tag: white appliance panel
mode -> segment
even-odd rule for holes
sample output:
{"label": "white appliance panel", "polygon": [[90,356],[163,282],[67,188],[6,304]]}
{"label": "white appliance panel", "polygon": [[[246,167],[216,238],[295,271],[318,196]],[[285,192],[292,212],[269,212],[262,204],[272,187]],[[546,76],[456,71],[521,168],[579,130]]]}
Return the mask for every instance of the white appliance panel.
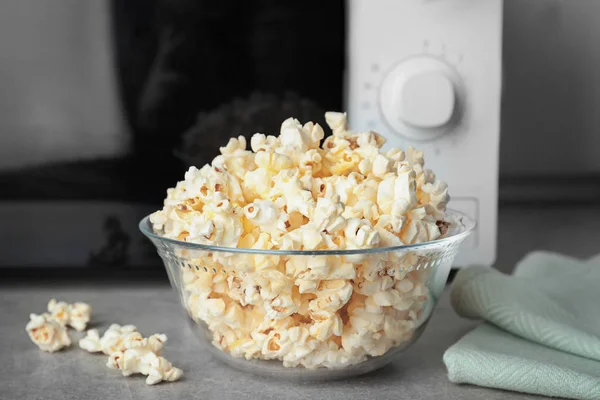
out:
{"label": "white appliance panel", "polygon": [[411,145],[425,151],[426,166],[436,171],[438,177],[449,184],[452,198],[448,207],[462,211],[477,219],[478,229],[465,244],[455,263],[457,267],[472,265],[492,265],[496,255],[499,133],[501,85],[502,0],[439,0],[349,0],[347,95],[347,109],[351,126],[356,130],[374,130],[385,135],[388,140],[386,146],[405,148]]}

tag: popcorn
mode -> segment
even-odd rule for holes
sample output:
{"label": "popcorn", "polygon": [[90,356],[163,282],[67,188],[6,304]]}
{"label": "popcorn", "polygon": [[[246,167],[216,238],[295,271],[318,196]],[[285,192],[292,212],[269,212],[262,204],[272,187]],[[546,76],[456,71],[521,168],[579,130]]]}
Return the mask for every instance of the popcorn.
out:
{"label": "popcorn", "polygon": [[106,364],[108,368],[121,370],[123,376],[127,376],[137,373],[147,375],[146,384],[151,385],[164,381],[175,381],[180,379],[183,374],[182,370],[174,366],[159,354],[167,339],[166,335],[153,335],[148,338],[142,338],[138,332],[133,332],[128,335],[124,341],[125,350],[111,353]]}
{"label": "popcorn", "polygon": [[379,149],[385,144],[386,140],[383,136],[373,131],[366,132],[360,133],[354,135],[356,142],[361,150],[366,148],[368,150]]}
{"label": "popcorn", "polygon": [[221,154],[226,155],[231,155],[236,153],[241,150],[246,150],[246,144],[247,146],[246,140],[244,136],[238,136],[238,138],[231,138],[228,143],[225,147],[220,147]]}
{"label": "popcorn", "polygon": [[91,308],[88,304],[79,302],[68,304],[64,302],[58,302],[54,299],[51,299],[48,304],[47,309],[51,316],[55,319],[62,325],[68,325],[80,332],[84,330],[90,319],[91,312]]}
{"label": "popcorn", "polygon": [[199,198],[202,202],[207,203],[211,202],[215,193],[222,192],[226,194],[232,202],[243,202],[242,189],[237,177],[225,170],[217,166],[212,166],[206,165],[199,170],[193,166],[186,172],[184,181],[181,188],[182,192],[178,197],[185,200],[194,199]]}
{"label": "popcorn", "polygon": [[242,135],[237,138],[231,138],[226,146],[220,148],[221,155],[216,157],[212,162],[212,166],[228,172],[233,176],[239,179],[243,178],[243,174],[245,171],[252,170],[256,167],[254,163],[254,154],[250,151],[246,150],[247,143],[245,138]]}
{"label": "popcorn", "polygon": [[[451,222],[445,216],[449,188],[432,171],[425,169],[423,152],[413,148],[381,150],[386,140],[374,131],[354,132],[349,129],[346,113],[327,112],[324,118],[334,134],[323,141],[324,131],[320,125],[291,118],[283,121],[278,137],[257,133],[247,142],[243,136],[231,139],[209,166],[188,169],[183,180],[168,190],[163,208],[149,217],[157,234],[187,242],[259,250],[251,253],[203,252],[199,256],[182,255],[200,270],[182,270],[185,306],[193,320],[205,322],[213,337],[213,345],[235,357],[250,359],[279,360],[287,367],[338,368],[359,363],[370,357],[383,355],[393,347],[408,343],[426,315],[431,296],[427,287],[430,272],[414,268],[427,263],[415,252],[359,252],[337,255],[303,255],[267,254],[271,250],[305,251],[324,250],[361,250],[421,243],[434,240],[447,233]],[[123,347],[122,334],[117,334],[111,365],[123,369],[125,359],[133,365],[128,371],[150,373],[151,369],[144,355],[141,359]],[[91,330],[79,344],[95,351],[104,351],[98,332]],[[152,371],[152,380],[163,379],[164,372]],[[151,357],[153,365],[171,366]]]}
{"label": "popcorn", "polygon": [[198,312],[197,317],[205,321],[209,322],[215,319],[224,315],[226,307],[225,303],[223,299],[217,298],[210,298],[202,300],[200,303],[201,306]]}
{"label": "popcorn", "polygon": [[365,359],[364,355],[357,355],[348,353],[342,348],[332,339],[325,343],[322,343],[315,349],[300,361],[302,366],[309,369],[313,369],[321,367],[332,368],[340,368],[351,365],[360,363]]}
{"label": "popcorn", "polygon": [[339,201],[343,203],[346,206],[351,206],[356,203],[358,199],[355,194],[355,190],[360,184],[364,177],[356,173],[351,173],[346,176],[340,176],[325,178],[333,184],[334,193],[339,196]]}
{"label": "popcorn", "polygon": [[383,329],[385,336],[391,339],[395,344],[404,342],[408,342],[410,340],[415,329],[415,324],[413,321],[401,319],[393,316],[386,316],[384,320]]}
{"label": "popcorn", "polygon": [[242,305],[242,306],[246,306],[248,304],[245,300],[245,295],[244,290],[242,286],[244,282],[242,278],[234,275],[227,276],[227,283],[228,287],[227,289],[228,295],[232,300],[236,301]]}
{"label": "popcorn", "polygon": [[352,190],[352,194],[358,199],[354,206],[362,201],[366,201],[371,202],[375,204],[377,203],[377,195],[379,184],[378,180],[369,178],[356,183],[355,185],[353,181]]}
{"label": "popcorn", "polygon": [[335,233],[346,226],[346,220],[341,215],[344,210],[344,205],[339,200],[339,198],[333,199],[321,197],[317,201],[316,206],[314,211],[312,220],[314,224],[316,224],[317,228],[328,233]]}
{"label": "popcorn", "polygon": [[440,235],[440,230],[436,223],[432,222],[413,220],[411,220],[408,224],[406,228],[401,235],[402,240],[405,244],[409,244],[420,243],[428,241],[437,239]]}
{"label": "popcorn", "polygon": [[379,243],[381,239],[378,232],[373,228],[368,220],[355,218],[352,218],[347,221],[346,227],[344,231],[346,239],[347,248],[370,248],[374,247]]}
{"label": "popcorn", "polygon": [[304,131],[308,134],[310,141],[310,149],[317,149],[321,141],[324,137],[324,133],[323,129],[319,124],[315,124],[312,122],[307,122],[303,127]]}
{"label": "popcorn", "polygon": [[231,213],[213,213],[209,214],[204,214],[192,220],[188,232],[188,242],[212,245],[217,245],[225,247],[236,247],[243,232],[240,217]]}
{"label": "popcorn", "polygon": [[372,296],[379,292],[384,291],[394,286],[394,280],[392,277],[388,276],[377,277],[372,280],[367,280],[364,276],[360,276],[354,280],[354,289],[357,293],[368,296]]}
{"label": "popcorn", "polygon": [[312,149],[301,155],[298,167],[301,173],[306,174],[308,173],[310,178],[312,178],[312,174],[314,174],[320,171],[322,167],[322,157],[318,150]]}
{"label": "popcorn", "polygon": [[266,317],[270,319],[281,319],[286,317],[292,314],[297,311],[297,307],[292,298],[291,294],[280,294],[271,300],[264,303],[266,313]]}
{"label": "popcorn", "polygon": [[424,155],[423,151],[417,150],[411,146],[410,145],[406,154],[406,158],[409,164],[413,166],[416,165],[424,165]]}
{"label": "popcorn", "polygon": [[396,162],[400,162],[405,160],[405,153],[401,150],[397,148],[391,148],[385,155]]}
{"label": "popcorn", "polygon": [[220,275],[215,275],[207,273],[201,272],[196,273],[192,271],[186,271],[184,278],[185,287],[190,293],[199,295],[201,297],[208,297],[213,290],[213,285]]}
{"label": "popcorn", "polygon": [[376,293],[373,296],[373,301],[379,306],[391,306],[396,309],[401,310],[408,310],[413,305],[413,301],[410,299],[404,298],[397,290],[393,289],[388,290]]}
{"label": "popcorn", "polygon": [[63,324],[52,316],[46,313],[39,315],[31,313],[30,316],[30,321],[26,326],[26,330],[31,340],[38,346],[40,350],[52,353],[70,345],[71,341]]}
{"label": "popcorn", "polygon": [[319,280],[324,279],[329,276],[333,264],[331,263],[336,261],[335,258],[324,256],[312,256],[308,257],[290,257],[286,263],[286,276],[309,280]]}
{"label": "popcorn", "polygon": [[[340,258],[335,259],[330,261],[331,267],[331,271],[327,278],[337,280],[339,279],[346,280],[356,279],[356,269],[354,264],[350,262],[344,262],[344,259]],[[330,259],[334,258],[331,255],[329,258]]]}
{"label": "popcorn", "polygon": [[358,172],[358,166],[361,161],[361,157],[357,154],[353,153],[348,150],[350,145],[349,142],[343,139],[334,139],[329,142],[335,146],[330,151],[325,154],[324,161],[324,165],[332,175],[347,175],[353,172]]}
{"label": "popcorn", "polygon": [[278,138],[274,136],[266,136],[262,134],[257,133],[252,136],[251,141],[251,149],[257,154],[260,150],[274,152],[275,149],[281,145]]}
{"label": "popcorn", "polygon": [[249,275],[245,282],[246,303],[251,304],[255,304],[263,300],[271,300],[283,293],[291,293],[292,284],[285,276],[282,272],[272,269],[266,269]]}
{"label": "popcorn", "polygon": [[406,213],[417,204],[416,187],[414,173],[409,167],[405,166],[399,167],[397,176],[391,176],[386,178],[379,184],[377,196],[377,202],[382,213],[389,214],[395,216],[400,216]]}
{"label": "popcorn", "polygon": [[122,326],[117,324],[112,324],[105,332],[101,338],[97,329],[92,329],[87,331],[86,336],[79,341],[79,347],[91,353],[100,352],[109,355],[114,352],[125,350],[124,340],[129,334],[137,332],[137,328],[132,325],[126,325]]}
{"label": "popcorn", "polygon": [[311,318],[314,322],[311,326],[309,331],[311,336],[322,342],[326,341],[328,339],[333,335],[338,336],[342,336],[343,322],[339,315],[333,312],[322,310],[317,310],[310,313]]}
{"label": "popcorn", "polygon": [[282,249],[291,249],[298,250],[302,249],[307,250],[316,250],[323,246],[325,242],[325,235],[314,223],[308,223],[284,235],[282,243]]}
{"label": "popcorn", "polygon": [[421,200],[422,203],[429,203],[438,210],[445,210],[446,205],[449,200],[448,189],[447,184],[437,180],[434,184],[430,183],[426,183],[421,187],[423,194]]}
{"label": "popcorn", "polygon": [[[112,369],[120,369],[125,377],[134,373],[141,373],[147,376],[146,383],[151,385],[163,381],[174,381],[180,379],[183,371],[174,367],[164,358],[160,356],[167,338],[165,334],[156,334],[144,339],[134,325],[121,326],[113,323],[107,330],[101,338],[97,329],[90,329],[79,342],[80,347],[89,352],[102,352],[109,355],[107,366]],[[70,325],[80,331],[84,329],[90,318],[91,307],[84,303],[69,304],[51,299],[48,304],[48,313],[38,314],[30,314],[30,321],[26,326],[26,330],[31,340],[43,351],[54,352],[71,345],[71,341],[66,330],[66,325]],[[189,284],[198,280],[188,273],[184,279]],[[237,315],[233,319],[238,322],[241,315]]]}
{"label": "popcorn", "polygon": [[310,136],[304,131],[302,126],[299,121],[293,118],[289,118],[282,123],[280,133],[279,139],[282,147],[291,150],[292,153],[299,154],[305,152],[310,148],[311,142]]}
{"label": "popcorn", "polygon": [[86,332],[86,336],[79,340],[79,344],[80,348],[92,353],[98,352],[102,351],[102,347],[100,343],[101,339],[99,335],[99,331],[96,329],[91,329]]}
{"label": "popcorn", "polygon": [[362,362],[367,358],[361,354],[351,354],[345,351],[345,349],[337,347],[334,343],[330,343],[329,350],[326,354],[327,356],[323,362],[323,366],[327,368],[341,368]]}
{"label": "popcorn", "polygon": [[316,205],[315,201],[312,197],[312,193],[308,190],[299,190],[293,193],[286,194],[287,208],[288,212],[292,212],[297,211],[301,214],[309,218],[312,216],[312,213]]}
{"label": "popcorn", "polygon": [[406,221],[406,217],[393,217],[390,215],[385,214],[381,215],[377,223],[374,228],[378,232],[380,236],[380,244],[387,247],[398,246],[403,244],[403,243],[400,237],[400,233]]}
{"label": "popcorn", "polygon": [[254,170],[246,172],[242,185],[244,196],[248,201],[252,201],[256,198],[268,198],[271,190],[271,186],[270,183],[273,177],[274,173],[264,168],[258,168]]}
{"label": "popcorn", "polygon": [[282,170],[291,168],[294,166],[293,161],[291,158],[283,154],[276,153],[270,152],[261,151],[256,153],[255,160],[256,165],[268,171],[274,172],[278,172]]}
{"label": "popcorn", "polygon": [[381,154],[377,154],[373,162],[372,167],[372,172],[375,177],[383,178],[389,171],[390,173],[394,164],[392,160]]}
{"label": "popcorn", "polygon": [[377,204],[370,200],[359,200],[357,203],[350,207],[347,207],[342,215],[343,217],[348,218],[365,219],[370,221],[374,221],[379,219],[379,213],[378,209]]}
{"label": "popcorn", "polygon": [[392,345],[392,341],[381,334],[385,320],[384,310],[373,302],[371,296],[364,299],[357,298],[348,308],[349,320],[349,326],[344,330],[341,341],[343,348],[348,352],[354,354],[367,354],[371,356],[376,356],[384,354]]}
{"label": "popcorn", "polygon": [[309,309],[312,311],[324,310],[337,311],[347,303],[352,295],[353,289],[351,282],[341,279],[325,281],[321,281],[315,293],[317,298],[309,302]]}
{"label": "popcorn", "polygon": [[319,281],[317,280],[312,280],[299,278],[294,281],[297,286],[300,293],[312,293],[317,290],[317,289],[319,285]]}
{"label": "popcorn", "polygon": [[327,124],[332,130],[333,134],[336,136],[346,133],[348,128],[347,121],[347,117],[345,113],[335,112],[326,112],[325,117]]}
{"label": "popcorn", "polygon": [[262,355],[266,360],[279,358],[282,357],[289,352],[289,350],[293,347],[293,343],[287,330],[273,330],[269,332],[264,340],[263,345],[261,351]]}
{"label": "popcorn", "polygon": [[259,227],[261,231],[269,234],[273,238],[278,238],[287,232],[287,223],[289,219],[289,215],[285,212],[281,211],[272,201],[264,200],[255,200],[254,202],[249,204],[244,207],[244,214],[253,226]]}
{"label": "popcorn", "polygon": [[293,345],[283,357],[284,366],[291,367],[301,365],[304,359],[319,346],[319,342],[311,336],[311,334],[307,328],[303,326],[295,326],[288,329],[288,335]]}
{"label": "popcorn", "polygon": [[373,163],[368,159],[364,159],[359,162],[358,167],[359,172],[363,175],[368,175],[368,173],[372,171],[373,165]]}

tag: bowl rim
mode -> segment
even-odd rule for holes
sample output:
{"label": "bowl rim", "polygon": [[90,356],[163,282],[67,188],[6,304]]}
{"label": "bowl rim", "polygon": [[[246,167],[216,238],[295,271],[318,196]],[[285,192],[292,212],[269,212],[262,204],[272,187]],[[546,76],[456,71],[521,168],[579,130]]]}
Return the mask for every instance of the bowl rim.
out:
{"label": "bowl rim", "polygon": [[316,256],[321,255],[357,255],[372,254],[390,252],[397,252],[409,250],[420,250],[434,248],[446,244],[462,241],[476,229],[477,223],[474,219],[459,211],[448,209],[445,216],[450,216],[452,220],[462,224],[463,228],[460,232],[440,239],[416,244],[360,249],[324,250],[273,250],[229,247],[191,243],[161,236],[155,233],[152,228],[150,221],[150,214],[144,217],[139,223],[138,227],[143,234],[150,239],[183,247],[188,249],[215,252],[251,254],[258,254],[279,255],[283,256],[294,255]]}

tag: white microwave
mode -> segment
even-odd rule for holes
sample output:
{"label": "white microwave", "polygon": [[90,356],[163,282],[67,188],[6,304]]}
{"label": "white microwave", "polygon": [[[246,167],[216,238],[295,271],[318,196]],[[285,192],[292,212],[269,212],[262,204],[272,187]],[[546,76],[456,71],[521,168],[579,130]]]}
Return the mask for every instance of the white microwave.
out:
{"label": "white microwave", "polygon": [[[387,136],[388,144],[405,148],[411,144],[426,151],[427,165],[451,186],[451,207],[477,218],[479,230],[466,242],[455,265],[491,264],[495,254],[498,168],[498,126],[500,87],[501,0],[443,0],[349,0],[333,2],[281,2],[252,11],[273,16],[273,7],[283,23],[253,25],[251,36],[244,23],[236,27],[239,46],[226,46],[218,35],[204,34],[209,22],[219,25],[230,18],[251,18],[232,11],[232,15],[205,15],[197,4],[194,27],[202,27],[190,43],[203,43],[217,53],[213,64],[179,53],[170,56],[177,60],[198,60],[205,68],[184,66],[203,90],[194,90],[206,104],[189,112],[209,112],[217,120],[236,121],[218,113],[239,107],[236,97],[247,98],[246,89],[267,93],[277,89],[295,92],[301,100],[285,102],[285,107],[311,105],[309,111],[321,119],[325,110],[347,109],[352,128],[373,129]],[[0,44],[7,54],[7,82],[14,87],[0,104],[6,115],[5,156],[0,162],[0,179],[6,190],[0,194],[0,215],[6,223],[0,229],[3,240],[0,267],[31,266],[109,267],[144,266],[156,261],[156,251],[138,231],[137,223],[142,216],[159,207],[166,187],[182,175],[183,171],[161,177],[147,168],[164,165],[136,152],[136,143],[146,143],[148,135],[138,134],[131,110],[140,110],[138,93],[154,93],[139,79],[156,57],[148,43],[159,39],[142,15],[153,15],[152,3],[110,8],[108,2],[85,3],[65,14],[71,2],[61,1],[49,8],[0,5],[0,10],[15,22],[2,28],[10,32]],[[237,59],[241,50],[255,60],[252,68],[236,69],[236,77],[215,67],[220,60]],[[35,63],[23,63],[20,51],[30,46],[14,46],[13,39],[59,50],[36,53]],[[319,63],[309,67],[295,61],[306,48]],[[328,26],[326,31],[306,32],[302,23],[308,17],[318,26]],[[32,12],[46,16],[43,25],[30,26],[26,24]],[[241,132],[210,129],[222,142]],[[85,27],[72,21],[96,15],[95,23]],[[70,37],[77,37],[84,46],[70,52]],[[208,83],[223,96],[204,96]],[[288,111],[303,120],[322,121],[292,110]],[[341,85],[344,56],[347,78],[345,93]],[[183,110],[167,101],[165,109]],[[186,46],[166,46],[176,53]],[[290,46],[275,46],[282,39]],[[152,188],[144,181],[152,175]],[[44,41],[35,42],[43,31]],[[343,30],[345,10],[347,33]],[[243,45],[250,37],[252,46]],[[170,135],[182,133],[165,130]]]}
{"label": "white microwave", "polygon": [[498,196],[502,37],[502,0],[471,1],[467,0],[428,1],[424,0],[399,1],[393,0],[348,0],[346,103],[351,126],[358,130],[374,130],[386,136],[388,146],[405,148],[411,145],[425,151],[426,166],[436,171],[438,177],[449,184],[451,199],[448,207],[464,212],[478,221],[477,230],[464,244],[455,262],[456,267],[475,265],[493,265],[496,253]]}

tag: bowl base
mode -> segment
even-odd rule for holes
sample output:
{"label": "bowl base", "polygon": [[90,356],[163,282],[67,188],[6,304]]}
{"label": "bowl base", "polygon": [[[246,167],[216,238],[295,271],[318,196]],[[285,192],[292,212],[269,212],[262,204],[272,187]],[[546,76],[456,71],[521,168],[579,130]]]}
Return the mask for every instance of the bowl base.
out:
{"label": "bowl base", "polygon": [[211,344],[212,334],[204,323],[196,323],[188,315],[187,319],[193,332],[205,349],[213,356],[220,361],[238,370],[260,376],[281,379],[298,382],[324,381],[344,379],[362,375],[379,369],[390,363],[396,356],[415,342],[424,330],[428,320],[423,323],[415,330],[411,340],[392,348],[382,356],[370,357],[361,363],[337,369],[324,368],[310,369],[299,367],[284,367],[280,360],[266,360],[254,359],[250,360],[234,357]]}

